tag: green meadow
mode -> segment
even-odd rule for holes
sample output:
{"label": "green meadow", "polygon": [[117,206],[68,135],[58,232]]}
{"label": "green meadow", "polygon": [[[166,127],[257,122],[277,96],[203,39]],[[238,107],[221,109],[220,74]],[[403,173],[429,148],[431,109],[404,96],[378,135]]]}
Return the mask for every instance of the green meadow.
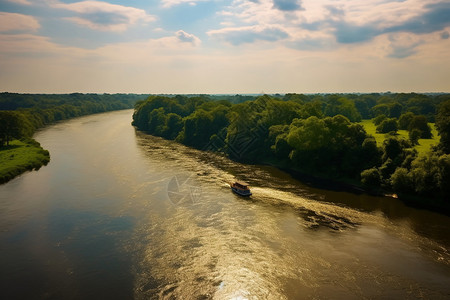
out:
{"label": "green meadow", "polygon": [[[434,123],[429,123],[432,130],[433,138],[431,139],[419,139],[419,144],[413,147],[418,151],[418,155],[424,155],[430,151],[432,146],[438,145],[439,141],[439,136]],[[378,146],[381,146],[388,135],[381,133],[376,133],[376,126],[372,120],[364,120],[359,123],[364,127],[367,133],[375,137]],[[397,137],[403,138],[409,140],[408,130],[398,130]]]}
{"label": "green meadow", "polygon": [[28,170],[39,169],[42,165],[46,165],[50,159],[49,151],[43,149],[38,142],[30,139],[25,141],[14,140],[9,145],[0,148],[0,183],[4,183]]}

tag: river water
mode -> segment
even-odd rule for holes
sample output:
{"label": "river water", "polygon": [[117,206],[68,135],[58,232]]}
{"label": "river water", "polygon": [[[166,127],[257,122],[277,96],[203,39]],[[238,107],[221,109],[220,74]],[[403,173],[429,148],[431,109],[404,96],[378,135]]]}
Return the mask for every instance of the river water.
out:
{"label": "river water", "polygon": [[[404,299],[450,299],[450,218],[439,214],[407,207],[395,199],[323,190],[312,188],[271,167],[243,165],[214,154],[199,151],[138,132],[130,125],[132,112],[128,110],[83,117],[52,125],[37,133],[35,137],[51,154],[51,162],[40,170],[27,173],[0,187],[0,233],[1,291],[3,299],[312,299]],[[253,197],[246,199],[232,194],[227,183],[236,179],[247,181],[252,187]]]}

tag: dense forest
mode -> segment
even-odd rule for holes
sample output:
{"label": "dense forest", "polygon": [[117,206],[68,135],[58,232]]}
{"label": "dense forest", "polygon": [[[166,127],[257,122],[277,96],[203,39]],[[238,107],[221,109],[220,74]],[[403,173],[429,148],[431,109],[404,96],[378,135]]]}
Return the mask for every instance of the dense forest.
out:
{"label": "dense forest", "polygon": [[[208,151],[221,152],[238,161],[254,163],[266,163],[318,178],[322,178],[355,184],[369,191],[395,193],[401,198],[436,207],[450,207],[450,94],[382,93],[368,94],[323,94],[307,95],[299,94],[248,96],[181,96],[150,96],[147,100],[136,102],[132,125],[150,134],[174,140],[189,146]],[[378,133],[386,133],[384,140],[380,143],[358,122],[371,119]],[[421,139],[439,139],[439,143],[428,152],[419,154],[415,147]],[[439,136],[433,136],[430,124],[434,122]],[[400,130],[408,130],[406,138],[396,133]]]}
{"label": "dense forest", "polygon": [[16,139],[28,138],[32,136],[35,130],[53,122],[80,116],[90,114],[123,109],[132,108],[136,101],[146,99],[147,95],[123,94],[82,94],[78,93],[68,94],[30,94],[0,93],[0,147],[4,145],[8,145],[11,140]]}

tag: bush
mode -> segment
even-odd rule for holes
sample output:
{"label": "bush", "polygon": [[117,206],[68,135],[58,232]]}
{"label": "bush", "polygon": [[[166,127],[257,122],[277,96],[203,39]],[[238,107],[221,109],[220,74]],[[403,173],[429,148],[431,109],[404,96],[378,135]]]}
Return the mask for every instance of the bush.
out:
{"label": "bush", "polygon": [[411,122],[415,115],[411,112],[407,112],[407,113],[401,115],[399,119],[399,129],[406,130],[408,130],[408,128]]}
{"label": "bush", "polygon": [[408,131],[418,130],[420,133],[420,138],[427,139],[431,139],[432,137],[431,128],[428,124],[427,118],[425,116],[421,115],[422,116],[414,116],[411,120],[408,126]]}
{"label": "bush", "polygon": [[396,132],[398,129],[398,124],[396,119],[394,118],[390,118],[392,119],[386,119],[381,122],[376,128],[376,131],[379,133],[383,133]]}
{"label": "bush", "polygon": [[364,186],[369,187],[379,187],[381,183],[381,175],[378,169],[376,168],[370,168],[372,169],[368,169],[361,172],[361,182]]}
{"label": "bush", "polygon": [[398,167],[392,175],[390,181],[394,191],[398,193],[409,193],[414,192],[414,186],[413,182],[410,177],[409,174],[408,170],[406,168]]}
{"label": "bush", "polygon": [[422,134],[420,130],[416,129],[411,130],[413,131],[409,131],[409,139],[412,145],[417,145],[419,144],[418,141],[420,139],[421,135]]}
{"label": "bush", "polygon": [[379,124],[380,126],[381,122],[385,120],[386,119],[387,119],[386,115],[382,114],[380,115],[379,115],[373,119],[373,123],[378,126]]}

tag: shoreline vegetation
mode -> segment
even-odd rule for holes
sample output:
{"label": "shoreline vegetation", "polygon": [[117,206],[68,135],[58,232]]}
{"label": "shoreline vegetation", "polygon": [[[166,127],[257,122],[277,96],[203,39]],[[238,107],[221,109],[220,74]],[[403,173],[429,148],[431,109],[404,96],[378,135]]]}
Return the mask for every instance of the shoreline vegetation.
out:
{"label": "shoreline vegetation", "polygon": [[2,164],[0,168],[0,184],[5,183],[27,171],[38,170],[43,166],[47,165],[50,160],[50,155],[48,151],[42,148],[38,142],[33,139],[27,139],[22,141],[16,140],[12,141],[11,143],[0,150],[0,160]]}
{"label": "shoreline vegetation", "polygon": [[68,94],[32,94],[0,93],[0,185],[28,171],[37,170],[50,162],[50,155],[48,151],[42,148],[38,142],[32,138],[36,130],[45,126],[59,121],[96,113],[132,108],[136,101],[144,99],[149,95],[121,94],[82,94],[78,93]]}
{"label": "shoreline vegetation", "polygon": [[136,102],[132,125],[149,134],[163,137],[202,150],[222,153],[234,160],[246,163],[271,165],[288,172],[294,177],[323,188],[353,191],[395,197],[412,206],[434,210],[446,214],[450,213],[450,108],[450,94],[382,93],[367,94],[299,94],[248,96],[234,95],[211,96],[203,95],[149,96],[148,100]]}

